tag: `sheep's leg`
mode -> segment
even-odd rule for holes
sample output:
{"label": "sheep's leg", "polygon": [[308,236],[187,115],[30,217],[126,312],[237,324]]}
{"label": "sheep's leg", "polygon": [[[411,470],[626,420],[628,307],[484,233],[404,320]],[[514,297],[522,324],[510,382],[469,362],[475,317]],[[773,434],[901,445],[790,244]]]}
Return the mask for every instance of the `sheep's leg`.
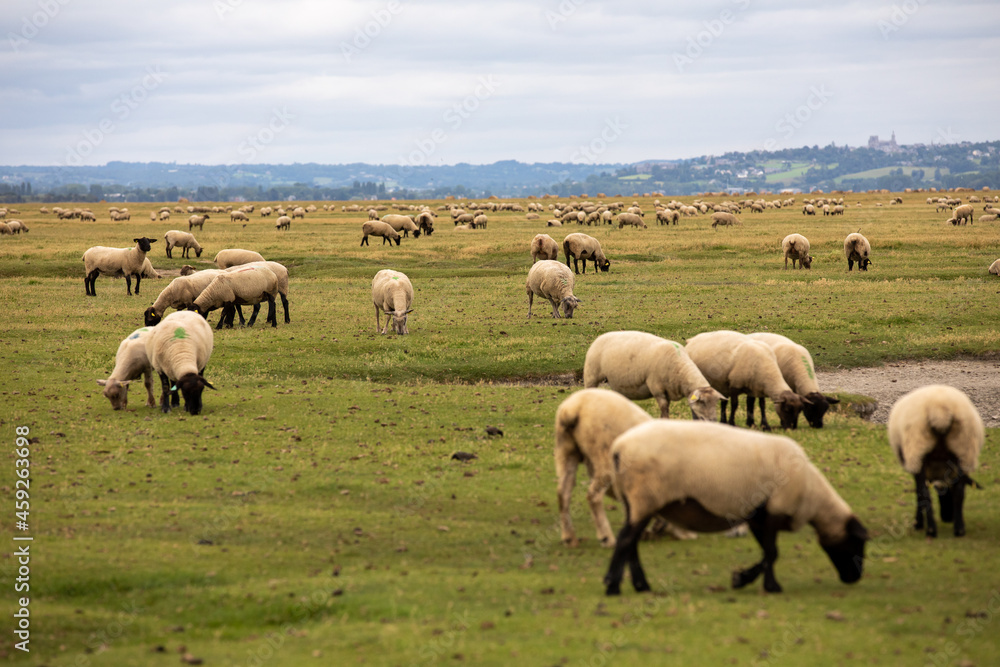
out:
{"label": "sheep's leg", "polygon": [[725,398],[720,400],[720,416],[719,423],[727,423],[726,417],[729,400]]}
{"label": "sheep's leg", "polygon": [[755,396],[748,394],[746,398],[746,426],[751,429],[754,425]]}
{"label": "sheep's leg", "polygon": [[376,323],[376,333],[380,333],[381,328],[380,317],[380,310],[378,305],[375,305]]}
{"label": "sheep's leg", "polygon": [[[603,579],[606,586],[606,595],[620,595],[620,584],[627,561],[632,575],[633,585],[638,593],[650,589],[641,566],[638,555],[638,543],[651,517],[647,517],[634,526],[628,518],[618,535],[614,553],[607,573]],[[626,514],[629,515],[629,506],[625,500]]]}
{"label": "sheep's leg", "polygon": [[552,305],[553,313],[553,318],[561,318],[558,308],[559,306],[559,302],[552,298],[549,299]]}
{"label": "sheep's leg", "polygon": [[136,274],[136,282],[134,295],[139,295],[140,292],[141,274]]}
{"label": "sheep's leg", "polygon": [[164,413],[169,413],[171,409],[170,402],[170,382],[166,374],[161,372],[159,375],[161,383],[161,387],[162,391],[161,396],[161,411]]}
{"label": "sheep's leg", "polygon": [[926,517],[926,535],[929,537],[937,537],[937,527],[933,512],[933,507],[929,489],[923,471],[914,475],[916,485],[917,501],[917,513],[914,528],[919,530],[924,527],[924,520]]}
{"label": "sheep's leg", "polygon": [[172,246],[167,245],[166,249],[166,253],[167,257],[172,259]]}
{"label": "sheep's leg", "polygon": [[594,474],[587,492],[587,499],[597,531],[598,538],[602,546],[611,547],[615,546],[615,538],[604,508],[604,498],[611,485],[611,478],[609,473]]}
{"label": "sheep's leg", "polygon": [[761,416],[761,427],[762,431],[768,432],[772,431],[767,420],[765,405],[765,398],[766,397],[762,396],[758,398]]}
{"label": "sheep's leg", "polygon": [[663,394],[655,395],[653,396],[660,410],[660,418],[666,419],[669,418],[669,413],[670,401],[668,395],[665,390]]}
{"label": "sheep's leg", "polygon": [[277,327],[276,305],[274,296],[269,294],[267,299],[268,303],[268,312],[266,321],[270,323],[273,328]]}
{"label": "sheep's leg", "polygon": [[952,485],[950,489],[950,493],[952,505],[952,512],[954,523],[953,530],[956,537],[965,536],[965,527],[963,509],[967,478],[963,475],[956,480]]}
{"label": "sheep's leg", "polygon": [[764,505],[760,505],[747,520],[748,527],[763,550],[763,560],[748,569],[734,572],[732,578],[732,584],[734,588],[740,588],[754,581],[762,574],[764,575],[764,588],[766,592],[775,593],[782,592],[782,588],[774,577],[773,568],[774,564],[778,558],[778,550],[776,544],[777,528],[770,520]]}
{"label": "sheep's leg", "polygon": [[[245,320],[243,315],[241,305],[235,305],[235,313],[239,315],[239,319],[242,327],[245,323]],[[231,328],[233,325],[233,321],[234,313],[231,309],[228,319],[228,324]]]}
{"label": "sheep's leg", "polygon": [[124,277],[126,282],[127,288],[127,293],[128,295],[132,295],[131,284],[131,279],[130,275],[126,274]]}
{"label": "sheep's leg", "polygon": [[153,391],[153,373],[152,369],[147,367],[143,373],[144,384],[147,394],[146,407],[155,407],[156,403],[155,397]]}
{"label": "sheep's leg", "polygon": [[260,302],[253,305],[251,316],[247,325],[248,327],[252,327],[256,321],[260,308]]}
{"label": "sheep's leg", "polygon": [[224,308],[220,313],[220,317],[218,322],[216,326],[216,330],[220,330],[224,327],[225,323],[226,315],[226,309]]}
{"label": "sheep's leg", "polygon": [[100,273],[99,269],[95,269],[88,274],[85,278],[85,287],[87,290],[87,295],[92,296],[96,296],[96,280]]}
{"label": "sheep's leg", "polygon": [[727,424],[735,426],[735,415],[737,411],[739,402],[739,393],[735,393],[730,396],[731,401],[731,405],[729,417]]}
{"label": "sheep's leg", "polygon": [[529,303],[529,308],[527,318],[530,319],[531,315],[532,306],[533,300],[533,292],[529,291],[528,295]]}
{"label": "sheep's leg", "polygon": [[286,294],[283,293],[279,293],[283,308],[284,312],[284,320],[285,324],[290,323],[288,300]]}
{"label": "sheep's leg", "polygon": [[575,537],[570,510],[571,498],[576,479],[576,472],[580,459],[574,455],[567,456],[557,455],[556,462],[556,470],[558,482],[557,494],[561,528],[561,539],[564,544],[573,547],[579,546],[579,540]]}
{"label": "sheep's leg", "polygon": [[853,260],[849,258],[848,261],[849,268],[849,272],[852,271],[854,262],[853,261]]}

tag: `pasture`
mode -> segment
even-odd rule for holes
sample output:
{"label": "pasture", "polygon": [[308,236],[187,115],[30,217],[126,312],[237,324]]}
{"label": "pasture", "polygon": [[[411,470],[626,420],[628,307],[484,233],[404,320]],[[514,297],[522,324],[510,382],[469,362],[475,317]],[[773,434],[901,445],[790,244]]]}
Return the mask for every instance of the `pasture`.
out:
{"label": "pasture", "polygon": [[[187,227],[187,213],[152,223],[157,204],[129,204],[132,221],[109,222],[106,204],[91,205],[98,222],[62,221],[33,204],[14,205],[30,233],[0,237],[0,360],[7,369],[0,424],[9,444],[24,425],[37,440],[30,448],[30,595],[12,591],[17,559],[3,557],[4,660],[38,665],[259,665],[348,664],[609,664],[616,662],[764,665],[840,664],[987,665],[1000,653],[1000,436],[989,428],[977,479],[985,488],[966,495],[967,536],[956,540],[946,524],[935,541],[913,531],[913,483],[890,454],[884,426],[864,422],[848,408],[829,414],[824,429],[790,431],[873,535],[861,582],[843,586],[810,529],[780,536],[776,572],[786,592],[767,596],[758,582],[734,592],[729,574],[760,559],[754,539],[704,535],[690,542],[659,538],[639,547],[653,591],[639,596],[625,580],[620,598],[605,598],[601,581],[612,552],[597,545],[584,497],[586,472],[579,474],[572,513],[581,547],[560,545],[552,454],[552,420],[558,404],[576,388],[588,344],[606,330],[640,329],[677,341],[711,329],[780,332],[807,346],[819,368],[863,367],[889,360],[997,356],[1000,281],[986,269],[1000,254],[1000,222],[953,227],[915,192],[891,207],[889,194],[846,194],[844,217],[802,216],[800,194],[794,207],[739,215],[744,225],[712,230],[709,217],[682,218],[677,226],[657,226],[651,198],[639,198],[649,228],[551,227],[516,212],[489,213],[488,229],[457,232],[441,211],[432,236],[360,247],[362,214],[318,210],[281,233],[255,210],[246,226],[221,212],[193,232],[205,250],[200,259],[165,258],[163,233]],[[92,245],[126,247],[142,235],[157,239],[149,256],[158,271],[175,271],[186,263],[205,269],[220,248],[248,248],[289,267],[291,324],[217,331],[201,415],[144,407],[141,381],[132,386],[128,411],[114,412],[94,381],[111,373],[116,348],[170,278],[143,279],[140,296],[126,296],[124,281],[98,277],[95,297],[84,297],[82,252]],[[611,262],[611,272],[578,275],[574,292],[583,301],[572,320],[553,319],[544,300],[527,321],[528,245],[537,232],[561,239],[576,230],[597,237]],[[404,271],[416,287],[408,337],[375,334],[370,278],[383,267]],[[810,271],[783,270],[780,239],[794,231],[809,238],[815,260]],[[847,273],[842,239],[859,228],[872,244],[872,270]],[[11,647],[12,615],[20,595],[30,596],[30,655]],[[15,455],[10,446],[0,488],[13,527]],[[621,506],[608,499],[609,517],[616,531],[624,520]],[[464,464],[449,458],[454,451],[475,452],[479,458]],[[673,418],[689,419],[675,402]]]}

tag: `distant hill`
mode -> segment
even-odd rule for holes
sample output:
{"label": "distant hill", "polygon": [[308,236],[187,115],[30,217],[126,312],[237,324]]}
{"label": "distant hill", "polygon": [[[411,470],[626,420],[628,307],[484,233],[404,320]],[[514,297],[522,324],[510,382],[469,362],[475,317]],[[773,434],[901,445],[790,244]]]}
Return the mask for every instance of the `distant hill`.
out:
{"label": "distant hill", "polygon": [[213,165],[115,162],[93,167],[29,166],[0,166],[0,202],[38,201],[175,201],[182,196],[193,201],[254,200],[390,199],[494,196],[521,197],[550,193],[562,196],[604,193],[610,197],[657,192],[666,195],[689,195],[707,191],[756,192],[887,189],[972,187],[1000,189],[1000,141],[972,143],[899,145],[873,137],[868,147],[818,146],[772,151],[735,152],[680,160],[649,160],[628,164],[526,163],[510,160],[483,165],[465,164],[411,167],[360,163],[332,165],[310,163],[285,165],[271,164]]}

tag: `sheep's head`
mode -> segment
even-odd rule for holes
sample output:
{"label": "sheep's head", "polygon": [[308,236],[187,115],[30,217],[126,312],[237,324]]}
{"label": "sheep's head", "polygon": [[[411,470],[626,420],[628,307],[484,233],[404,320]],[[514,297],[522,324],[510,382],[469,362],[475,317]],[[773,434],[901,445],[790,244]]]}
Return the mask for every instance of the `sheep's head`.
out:
{"label": "sheep's head", "polygon": [[392,317],[393,323],[393,329],[396,334],[401,335],[408,334],[407,321],[407,315],[414,309],[410,308],[400,313],[393,311],[389,313]]}
{"label": "sheep's head", "polygon": [[839,403],[839,399],[832,396],[826,396],[818,392],[810,392],[804,396],[803,414],[812,428],[822,428],[823,424],[823,417],[829,408],[830,405]]}
{"label": "sheep's head", "polygon": [[869,266],[871,264],[871,260],[867,257],[862,257],[858,262],[859,270],[863,271],[867,271]]}
{"label": "sheep's head", "polygon": [[806,255],[808,256],[800,259],[800,263],[801,267],[807,269],[811,269],[811,264],[815,257]]}
{"label": "sheep's head", "polygon": [[610,267],[610,261],[605,258],[604,260],[599,260],[597,263],[599,269],[603,272],[608,272]]}
{"label": "sheep's head", "polygon": [[195,249],[196,257],[200,257],[204,249],[200,248]]}
{"label": "sheep's head", "polygon": [[389,238],[395,241],[396,245],[399,246],[401,242],[401,237],[398,233],[393,236]]}
{"label": "sheep's head", "polygon": [[414,238],[419,238],[420,234],[421,236],[421,231],[418,227],[418,229],[414,230]]}
{"label": "sheep's head", "polygon": [[845,535],[836,542],[825,542],[821,536],[820,544],[836,568],[842,583],[856,583],[863,575],[864,551],[865,543],[869,538],[868,532],[858,519],[852,515],[845,525]]}
{"label": "sheep's head", "polygon": [[186,411],[192,415],[198,415],[202,408],[202,394],[205,387],[216,389],[211,384],[200,375],[195,373],[188,373],[176,381],[175,385],[176,389],[181,392],[184,398]]}
{"label": "sheep's head", "polygon": [[782,429],[797,429],[798,415],[802,410],[804,402],[803,397],[791,391],[783,391],[774,402],[776,411],[779,417]]}
{"label": "sheep's head", "polygon": [[133,240],[137,245],[140,250],[145,253],[150,251],[152,243],[156,242],[156,239],[152,239],[147,237],[142,237],[138,238],[134,238]]}
{"label": "sheep's head", "polygon": [[575,308],[578,307],[581,302],[578,298],[572,295],[570,295],[563,298],[560,304],[565,318],[572,318]]}
{"label": "sheep's head", "polygon": [[[187,276],[195,273],[196,271],[195,267],[188,265],[184,265],[180,270],[180,276]],[[200,251],[198,251],[198,256],[200,256]]]}
{"label": "sheep's head", "polygon": [[114,410],[123,410],[127,408],[128,394],[128,387],[131,381],[105,380],[97,380],[98,385],[105,387],[103,392],[104,396],[109,399]]}
{"label": "sheep's head", "polygon": [[709,386],[695,389],[688,398],[688,404],[691,410],[693,419],[697,420],[714,421],[717,409],[718,401],[725,398],[722,394]]}
{"label": "sheep's head", "polygon": [[156,312],[156,310],[151,306],[144,311],[144,326],[156,326],[162,319],[162,315]]}

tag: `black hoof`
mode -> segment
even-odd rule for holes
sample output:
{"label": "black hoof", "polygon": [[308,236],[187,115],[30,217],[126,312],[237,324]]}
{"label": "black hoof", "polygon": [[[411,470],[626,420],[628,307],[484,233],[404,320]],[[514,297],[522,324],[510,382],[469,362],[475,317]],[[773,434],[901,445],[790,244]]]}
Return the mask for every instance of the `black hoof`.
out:
{"label": "black hoof", "polygon": [[764,588],[766,592],[771,593],[779,593],[784,592],[782,588],[776,581],[772,584],[768,585],[770,584],[765,583]]}

